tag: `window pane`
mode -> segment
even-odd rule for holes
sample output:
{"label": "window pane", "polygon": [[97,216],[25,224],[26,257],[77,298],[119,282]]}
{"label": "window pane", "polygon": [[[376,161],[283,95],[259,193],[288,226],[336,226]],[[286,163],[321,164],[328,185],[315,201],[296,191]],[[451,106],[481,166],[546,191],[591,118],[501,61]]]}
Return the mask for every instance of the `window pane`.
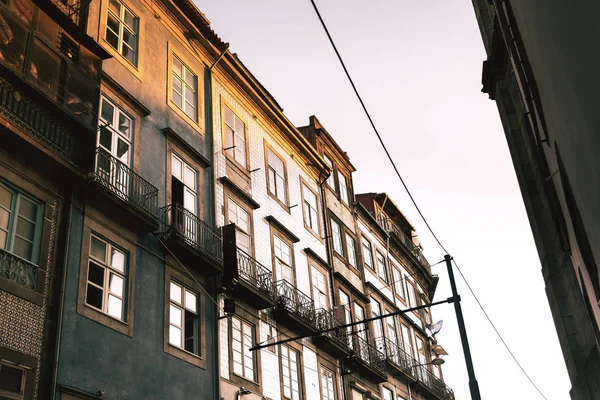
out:
{"label": "window pane", "polygon": [[87,288],[86,303],[101,310],[102,308],[102,304],[103,294],[102,290],[88,283]]}
{"label": "window pane", "polygon": [[183,75],[182,70],[183,66],[179,59],[175,57],[173,57],[173,61],[172,66],[173,71],[180,77]]}
{"label": "window pane", "polygon": [[196,89],[196,75],[192,73],[186,68],[185,79],[186,83],[189,87],[195,91]]}
{"label": "window pane", "polygon": [[39,41],[35,39],[30,54],[29,74],[34,78],[34,83],[40,88],[45,91],[48,96],[55,100],[58,100],[59,83],[61,79],[61,59]]}
{"label": "window pane", "polygon": [[5,231],[1,230],[0,231],[0,248],[6,248],[6,240],[7,234]]}
{"label": "window pane", "polygon": [[197,298],[195,294],[187,290],[185,290],[185,307],[189,310],[195,312],[196,312]]}
{"label": "window pane", "polygon": [[177,307],[176,307],[171,304],[170,306],[169,313],[169,319],[170,323],[178,327],[182,327],[182,310]]}
{"label": "window pane", "polygon": [[121,252],[116,249],[113,248],[112,250],[111,267],[116,270],[122,273],[126,272],[125,271],[125,255]]}
{"label": "window pane", "polygon": [[101,117],[110,124],[112,124],[114,120],[114,106],[104,99],[102,99],[101,113]]}
{"label": "window pane", "polygon": [[5,391],[10,393],[19,394],[21,393],[22,381],[24,377],[24,373],[23,370],[9,366],[5,364],[0,364],[0,390]]}
{"label": "window pane", "polygon": [[91,245],[90,252],[91,256],[92,256],[97,259],[104,262],[106,261],[105,256],[106,258],[106,244],[95,237],[93,235],[91,238]]}
{"label": "window pane", "polygon": [[110,278],[109,287],[110,293],[114,294],[120,297],[123,297],[123,282],[124,284],[123,278],[119,277],[118,275],[110,273]]}
{"label": "window pane", "polygon": [[131,119],[129,118],[121,112],[119,112],[118,130],[128,138],[130,137],[131,121]]}
{"label": "window pane", "polygon": [[196,213],[196,199],[195,194],[190,191],[186,189],[184,192],[184,207],[193,214],[195,215]]}
{"label": "window pane", "polygon": [[121,5],[118,1],[114,0],[110,0],[109,3],[109,10],[113,12],[116,16],[120,16],[121,14]]}
{"label": "window pane", "polygon": [[169,325],[169,343],[175,346],[180,348],[182,347],[181,338],[182,333],[181,329],[176,327],[172,325]]}
{"label": "window pane", "polygon": [[0,13],[5,23],[4,30],[4,36],[0,42],[0,52],[2,61],[8,66],[21,72],[22,67],[25,59],[25,53],[28,37],[28,33],[19,22],[18,22],[4,9],[0,9]]}
{"label": "window pane", "polygon": [[185,170],[184,179],[184,183],[193,190],[195,190],[196,184],[196,175],[195,171],[186,165]]}
{"label": "window pane", "polygon": [[117,152],[116,156],[120,161],[126,165],[129,165],[129,143],[126,142],[119,138],[117,144]]}
{"label": "window pane", "polygon": [[22,217],[18,217],[17,222],[16,229],[16,233],[26,239],[30,241],[34,241],[35,228],[35,224],[26,220]]}
{"label": "window pane", "polygon": [[118,50],[118,44],[119,42],[117,34],[114,31],[115,29],[118,30],[118,24],[110,14],[109,14],[106,31],[106,41],[114,48]]}
{"label": "window pane", "polygon": [[225,121],[232,129],[235,125],[234,120],[234,113],[227,107],[225,107]]}
{"label": "window pane", "polygon": [[91,283],[92,282],[101,287],[104,287],[104,268],[96,264],[97,263],[90,262],[89,265],[88,275],[88,279]]}
{"label": "window pane", "polygon": [[109,152],[112,152],[112,132],[107,128],[101,128],[99,131],[99,143],[103,148]]}
{"label": "window pane", "polygon": [[25,198],[21,196],[19,202],[19,215],[20,215],[32,221],[36,221],[37,217],[37,206]]}
{"label": "window pane", "polygon": [[182,163],[178,158],[173,155],[172,158],[172,162],[171,169],[172,175],[179,179],[181,181],[183,181],[182,176]]}
{"label": "window pane", "polygon": [[125,9],[124,12],[124,21],[127,26],[131,29],[135,31],[137,30],[137,25],[136,20],[137,20],[129,10]]}
{"label": "window pane", "polygon": [[122,319],[122,300],[114,296],[110,295],[109,294],[108,301],[108,314],[116,318],[121,319]]}
{"label": "window pane", "polygon": [[15,236],[13,246],[13,253],[27,260],[32,261],[33,244],[24,240],[19,237]]}
{"label": "window pane", "polygon": [[170,285],[170,299],[180,304],[182,304],[182,291],[181,287],[171,282]]}

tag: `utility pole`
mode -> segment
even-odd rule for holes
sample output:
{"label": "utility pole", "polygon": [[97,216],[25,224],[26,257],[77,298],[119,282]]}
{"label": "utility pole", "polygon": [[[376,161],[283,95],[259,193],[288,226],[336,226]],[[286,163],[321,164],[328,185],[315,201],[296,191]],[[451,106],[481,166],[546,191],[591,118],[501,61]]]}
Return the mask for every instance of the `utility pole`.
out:
{"label": "utility pole", "polygon": [[481,397],[477,380],[476,379],[469,345],[460,302],[460,298],[457,293],[457,290],[452,267],[452,257],[447,254],[444,257],[446,263],[452,292],[452,296],[455,300],[454,305],[457,318],[459,331],[463,349],[466,364],[469,378],[469,386],[472,400],[481,400]]}

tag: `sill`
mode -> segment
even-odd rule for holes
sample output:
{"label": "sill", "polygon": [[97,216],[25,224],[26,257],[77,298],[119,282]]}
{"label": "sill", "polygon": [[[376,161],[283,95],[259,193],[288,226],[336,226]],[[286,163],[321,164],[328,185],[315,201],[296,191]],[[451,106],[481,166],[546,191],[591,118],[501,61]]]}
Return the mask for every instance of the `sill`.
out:
{"label": "sill", "polygon": [[[103,49],[111,55],[124,67],[133,75],[140,81],[142,81],[142,73],[141,68],[132,64],[129,60],[125,59],[121,54],[110,45],[101,33],[100,36],[100,43]],[[138,65],[140,64],[140,60],[139,45],[138,48]],[[105,29],[105,26],[100,28]]]}
{"label": "sill", "polygon": [[202,357],[186,350],[172,345],[168,343],[168,339],[165,339],[164,352],[183,361],[203,369],[206,369],[206,360]]}
{"label": "sill", "polygon": [[[4,291],[10,294],[18,297],[35,304],[42,307],[43,299],[43,294],[37,291],[30,290],[15,283],[7,279],[0,277],[0,290]],[[42,283],[42,288],[44,287]]]}
{"label": "sill", "polygon": [[306,230],[312,234],[320,243],[324,243],[324,239],[320,236],[320,233],[315,232],[313,229],[304,222],[304,226]]}
{"label": "sill", "polygon": [[216,179],[225,186],[230,189],[238,196],[248,205],[254,210],[260,208],[260,204],[255,201],[252,197],[235,183],[227,176],[223,176]]}
{"label": "sill", "polygon": [[297,243],[301,240],[298,237],[273,215],[269,215],[265,217],[265,220],[271,224],[278,230],[288,237],[288,239],[292,241],[293,243]]}
{"label": "sill", "polygon": [[127,322],[117,319],[102,311],[85,303],[77,304],[77,312],[81,315],[98,323],[116,331],[120,333],[128,336],[133,337],[133,326]]}
{"label": "sill", "polygon": [[290,207],[286,204],[268,189],[267,188],[267,192],[269,196],[270,197],[282,207],[284,211],[286,211],[289,215],[290,211]]}
{"label": "sill", "polygon": [[[202,114],[198,108],[197,113],[198,122],[194,120],[188,115],[172,101],[170,95],[169,96],[167,101],[168,107],[172,110],[184,121],[194,130],[203,136],[203,128],[199,121],[201,120]],[[200,101],[197,102],[200,103]]]}
{"label": "sill", "polygon": [[237,161],[234,157],[227,153],[227,151],[223,150],[222,151],[222,152],[226,159],[232,167],[236,168],[239,172],[246,176],[247,180],[251,178],[251,175],[248,167],[244,165]]}
{"label": "sill", "polygon": [[373,273],[373,275],[379,279],[378,275],[374,268],[371,267],[364,263],[363,264],[364,269],[369,271]]}
{"label": "sill", "polygon": [[[230,373],[230,377],[229,381],[235,385],[239,386],[243,386],[248,388],[252,391],[260,394],[261,392],[260,384],[257,382],[241,376],[232,371],[231,364],[230,365],[231,370]],[[257,371],[257,374],[260,375],[260,371]]]}

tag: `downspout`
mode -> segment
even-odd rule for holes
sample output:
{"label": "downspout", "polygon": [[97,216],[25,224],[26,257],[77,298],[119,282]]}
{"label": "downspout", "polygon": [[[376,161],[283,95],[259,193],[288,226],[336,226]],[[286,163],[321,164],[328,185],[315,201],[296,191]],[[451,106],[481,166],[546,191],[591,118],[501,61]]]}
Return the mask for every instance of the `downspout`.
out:
{"label": "downspout", "polygon": [[[205,208],[205,215],[207,220],[210,221],[213,227],[217,227],[216,194],[216,188],[215,184],[216,178],[216,169],[214,165],[214,136],[212,76],[212,71],[225,54],[229,47],[229,43],[226,43],[225,48],[211,66],[206,70],[205,77],[205,109],[210,111],[205,113],[206,131],[206,151],[210,164],[208,173],[206,174],[209,178],[206,183],[207,188],[206,192],[209,197],[207,202],[209,206]],[[220,365],[219,350],[220,346],[219,323],[219,305],[220,299],[218,287],[220,281],[216,275],[212,280],[212,285],[217,302],[213,307],[214,320],[217,322],[214,325],[214,335],[215,345],[213,346],[215,365],[214,371],[215,399],[221,400],[220,371]]]}
{"label": "downspout", "polygon": [[55,347],[54,368],[52,383],[52,400],[56,399],[56,389],[57,385],[60,350],[65,301],[68,260],[71,232],[74,195],[75,187],[72,188],[69,209],[67,216],[67,233],[64,251],[63,269],[62,273],[60,291],[60,306],[57,324],[57,331]]}

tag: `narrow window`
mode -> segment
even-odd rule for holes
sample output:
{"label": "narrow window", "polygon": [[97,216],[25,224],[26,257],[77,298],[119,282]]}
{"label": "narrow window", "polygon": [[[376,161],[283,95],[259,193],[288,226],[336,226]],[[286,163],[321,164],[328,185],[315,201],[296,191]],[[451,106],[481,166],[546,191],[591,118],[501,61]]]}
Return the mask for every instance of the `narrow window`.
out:
{"label": "narrow window", "polygon": [[364,265],[368,267],[369,269],[374,270],[373,261],[372,246],[370,242],[363,236],[362,238],[363,254],[363,259]]}
{"label": "narrow window", "polygon": [[343,256],[342,239],[341,233],[341,229],[339,224],[333,220],[330,220],[331,226],[333,246],[334,251]]}
{"label": "narrow window", "polygon": [[354,238],[348,234],[346,234],[347,259],[350,265],[356,268],[357,266],[356,250],[356,246]]}
{"label": "narrow window", "polygon": [[[355,331],[357,336],[360,340],[360,344],[358,348],[359,357],[364,360],[369,361],[369,350],[366,344],[368,343],[366,327],[367,326],[363,323],[355,325]],[[361,321],[365,319],[364,308],[355,302],[354,305],[354,310],[355,318],[357,322]]]}
{"label": "narrow window", "polygon": [[276,155],[275,155],[271,149],[267,149],[268,177],[268,191],[283,203],[286,204],[286,190],[285,163]]}
{"label": "narrow window", "polygon": [[[343,322],[346,324],[353,322],[350,304],[350,298],[346,293],[339,289],[339,294],[340,306],[343,311]],[[346,333],[349,339],[348,343],[352,349],[352,345],[353,341],[350,340],[352,333],[352,326],[347,326],[346,329]]]}
{"label": "narrow window", "polygon": [[320,231],[318,215],[318,206],[317,195],[305,185],[303,185],[303,195],[304,217],[304,224],[308,227],[314,232],[318,234]]}
{"label": "narrow window", "polygon": [[195,122],[198,122],[198,77],[181,61],[177,57],[173,55],[172,66],[172,84],[171,101]]}
{"label": "narrow window", "polygon": [[275,257],[276,279],[279,280],[284,280],[292,284],[294,283],[294,277],[292,265],[291,252],[291,247],[279,237],[275,235],[273,238],[274,245],[274,249],[273,249]]}
{"label": "narrow window", "polygon": [[139,18],[136,16],[118,0],[109,0],[105,37],[107,42],[127,60],[133,65],[137,67],[137,55],[139,28]]}
{"label": "narrow window", "polygon": [[97,145],[127,166],[130,166],[131,161],[130,157],[131,139],[133,124],[133,120],[129,116],[103,95],[101,99],[99,124],[100,128],[98,132]]}
{"label": "narrow window", "polygon": [[411,282],[407,280],[406,281],[407,288],[408,306],[411,307],[411,308],[417,306],[415,294],[415,288]]}
{"label": "narrow window", "polygon": [[348,192],[347,181],[345,174],[344,176],[339,170],[338,172],[338,176],[339,190],[340,200],[346,204],[349,204],[348,196]]}
{"label": "narrow window", "polygon": [[321,394],[322,400],[336,400],[335,391],[335,373],[324,367],[321,367]]}
{"label": "narrow window", "polygon": [[250,219],[250,214],[229,197],[228,202],[228,219],[229,223],[234,223],[236,226],[236,239],[237,247],[249,254],[251,253]]}
{"label": "narrow window", "polygon": [[224,128],[225,132],[225,150],[227,154],[244,167],[247,167],[246,152],[246,143],[245,126],[243,122],[229,107],[225,106],[225,124]]}
{"label": "narrow window", "polygon": [[199,355],[199,320],[198,313],[199,305],[198,299],[199,297],[197,293],[172,280],[169,289],[170,296],[169,313],[169,344],[194,354]]}
{"label": "narrow window", "polygon": [[335,190],[335,177],[334,166],[332,161],[327,155],[323,155],[323,158],[325,162],[329,167],[331,171],[331,173],[328,177],[326,182],[329,186]]}
{"label": "narrow window", "polygon": [[383,390],[383,400],[394,400],[393,392],[389,389],[384,387]]}
{"label": "narrow window", "polygon": [[410,330],[406,325],[402,324],[401,325],[403,344],[403,349],[407,354],[413,358],[414,358],[414,353],[411,336],[410,331]]}
{"label": "narrow window", "polygon": [[254,342],[254,326],[235,316],[231,317],[232,339],[232,348],[233,370],[235,374],[243,377],[252,381],[256,381],[255,374],[255,369],[254,352],[250,350]]}
{"label": "narrow window", "polygon": [[394,286],[396,294],[397,295],[404,300],[405,298],[405,292],[403,280],[401,276],[402,276],[399,270],[394,266],[392,266],[392,271],[394,283]]}
{"label": "narrow window", "polygon": [[389,279],[386,262],[384,255],[378,251],[377,252],[377,265],[380,279],[382,279],[385,283],[389,283]]}
{"label": "narrow window", "polygon": [[41,238],[42,214],[43,207],[40,203],[31,198],[0,183],[0,248],[16,255],[34,264],[38,264],[40,242]]}
{"label": "narrow window", "polygon": [[23,399],[25,384],[25,371],[21,368],[5,363],[0,363],[0,399]]}
{"label": "narrow window", "polygon": [[[171,167],[171,173],[172,177],[171,186],[171,204],[174,205],[179,204],[192,215],[197,215],[197,171],[181,158],[174,154],[172,154]],[[183,210],[179,212],[186,214]]]}
{"label": "narrow window", "polygon": [[283,345],[281,347],[281,363],[283,387],[283,394],[284,398],[292,400],[300,400],[300,380],[299,357],[299,353],[295,350],[287,346]]}
{"label": "narrow window", "polygon": [[315,309],[319,310],[320,309],[329,310],[329,305],[327,291],[327,279],[325,274],[319,269],[314,266],[311,268],[312,274],[312,279],[313,297],[315,305]]}
{"label": "narrow window", "polygon": [[90,241],[90,248],[85,302],[90,306],[99,310],[119,320],[125,321],[124,305],[125,301],[127,278],[127,254],[113,246],[112,244],[92,234]]}
{"label": "narrow window", "polygon": [[[383,338],[384,336],[383,319],[373,320],[374,333],[374,338]],[[372,298],[371,301],[371,305],[373,317],[377,317],[381,316],[381,306],[379,302]]]}
{"label": "narrow window", "polygon": [[398,339],[396,330],[396,326],[394,316],[392,316],[385,318],[385,319],[387,327],[386,337],[393,345],[397,346],[398,344]]}

